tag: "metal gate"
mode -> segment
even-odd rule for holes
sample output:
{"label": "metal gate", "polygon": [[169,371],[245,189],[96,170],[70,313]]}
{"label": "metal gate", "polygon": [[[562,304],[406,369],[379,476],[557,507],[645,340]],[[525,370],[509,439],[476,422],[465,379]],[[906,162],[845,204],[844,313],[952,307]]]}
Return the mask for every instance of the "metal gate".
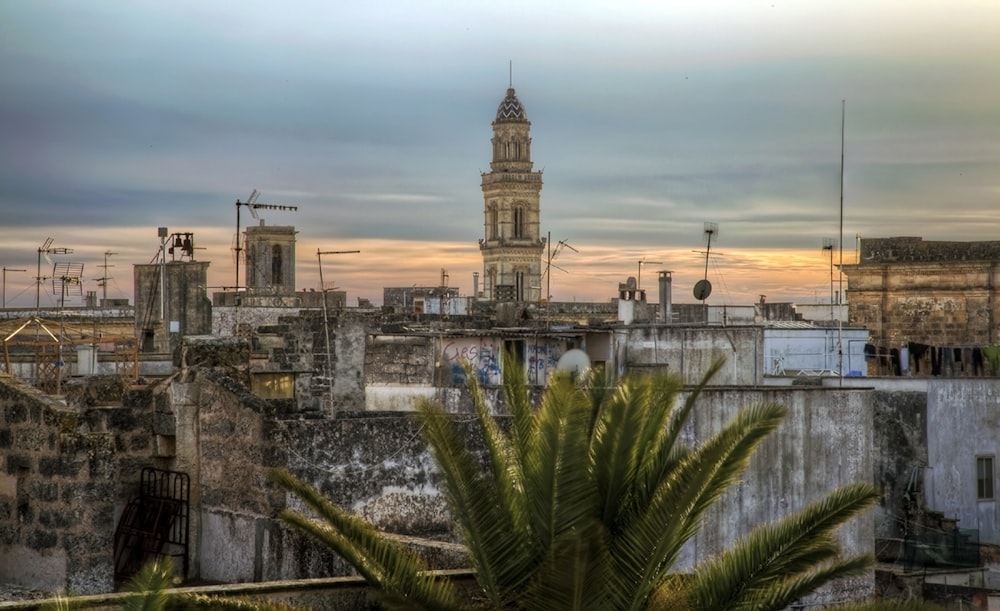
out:
{"label": "metal gate", "polygon": [[127,580],[134,575],[147,563],[157,558],[170,557],[180,560],[183,576],[187,576],[189,563],[189,519],[190,479],[187,473],[161,470],[147,467],[142,469],[139,496],[130,500],[119,521],[114,538],[114,566],[116,582]]}

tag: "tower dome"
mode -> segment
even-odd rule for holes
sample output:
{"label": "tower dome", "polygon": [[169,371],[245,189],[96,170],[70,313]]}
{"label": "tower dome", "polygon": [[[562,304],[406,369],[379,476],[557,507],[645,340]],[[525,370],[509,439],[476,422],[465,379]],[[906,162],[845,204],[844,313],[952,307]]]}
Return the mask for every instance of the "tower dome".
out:
{"label": "tower dome", "polygon": [[496,121],[527,121],[526,113],[523,106],[516,96],[514,88],[511,87],[506,90],[506,96],[499,106],[497,112]]}

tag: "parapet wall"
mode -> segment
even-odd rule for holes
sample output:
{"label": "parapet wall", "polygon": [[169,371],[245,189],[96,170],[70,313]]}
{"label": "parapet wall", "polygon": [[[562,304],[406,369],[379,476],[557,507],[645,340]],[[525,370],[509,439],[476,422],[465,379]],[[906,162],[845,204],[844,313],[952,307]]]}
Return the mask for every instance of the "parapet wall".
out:
{"label": "parapet wall", "polygon": [[968,242],[946,241],[925,241],[920,237],[894,237],[890,238],[865,238],[861,240],[860,253],[861,264],[871,264],[905,262],[944,262],[967,261],[1000,261],[1000,241],[982,241]]}

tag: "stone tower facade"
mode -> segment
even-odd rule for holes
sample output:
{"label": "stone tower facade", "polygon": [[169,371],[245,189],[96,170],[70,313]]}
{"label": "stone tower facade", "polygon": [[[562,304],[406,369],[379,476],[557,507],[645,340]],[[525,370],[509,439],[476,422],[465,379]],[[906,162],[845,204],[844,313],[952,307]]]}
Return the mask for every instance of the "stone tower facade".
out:
{"label": "stone tower facade", "polygon": [[289,295],[295,293],[295,229],[291,226],[266,226],[262,218],[259,226],[249,226],[246,230],[246,285],[248,292],[266,295]]}
{"label": "stone tower facade", "polygon": [[484,198],[484,237],[479,241],[483,260],[483,298],[496,301],[539,302],[541,295],[541,259],[545,244],[540,234],[540,193],[542,186],[541,172],[532,171],[530,125],[524,107],[516,96],[514,88],[509,87],[492,124],[493,130],[491,172],[482,174],[481,186]]}

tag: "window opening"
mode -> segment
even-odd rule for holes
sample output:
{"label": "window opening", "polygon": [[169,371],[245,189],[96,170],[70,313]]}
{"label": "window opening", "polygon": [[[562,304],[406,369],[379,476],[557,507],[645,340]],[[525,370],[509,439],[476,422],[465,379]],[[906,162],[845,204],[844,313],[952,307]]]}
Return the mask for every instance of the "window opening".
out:
{"label": "window opening", "polygon": [[977,485],[977,500],[994,500],[994,484],[995,480],[994,461],[994,456],[976,456]]}

